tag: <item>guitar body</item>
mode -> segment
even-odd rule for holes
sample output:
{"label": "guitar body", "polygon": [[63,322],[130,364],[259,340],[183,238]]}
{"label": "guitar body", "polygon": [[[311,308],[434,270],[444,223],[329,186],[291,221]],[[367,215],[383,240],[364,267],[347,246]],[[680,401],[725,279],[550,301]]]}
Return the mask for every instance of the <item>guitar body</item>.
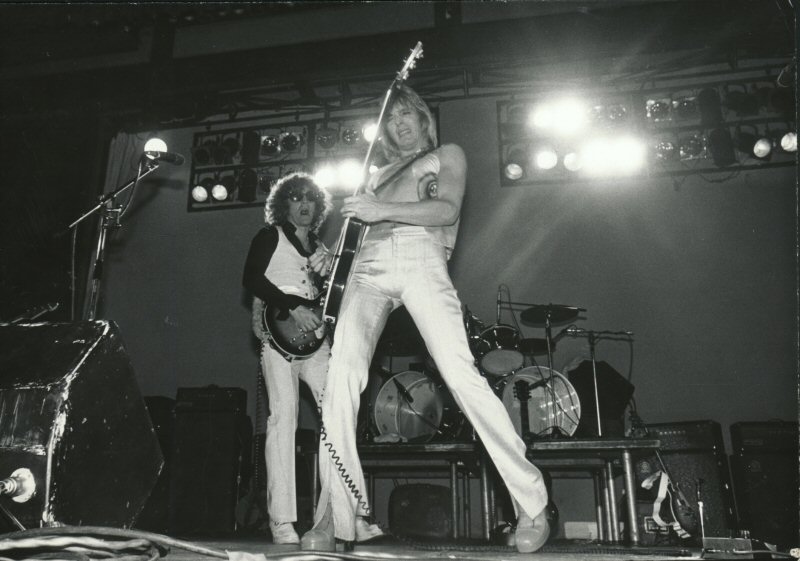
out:
{"label": "guitar body", "polygon": [[[300,329],[290,314],[282,312],[279,308],[267,306],[260,300],[255,298],[253,303],[254,309],[253,313],[254,331],[259,338],[265,339],[279,352],[288,358],[304,358],[309,356],[319,349],[323,343],[326,331],[324,326],[312,332],[305,332]],[[314,301],[306,301],[305,305],[320,317],[323,308]]]}
{"label": "guitar body", "polygon": [[338,248],[336,253],[337,257],[330,272],[327,282],[327,289],[322,317],[325,322],[335,324],[340,311],[345,289],[352,272],[352,268],[366,230],[366,223],[356,219],[349,219],[343,230]]}

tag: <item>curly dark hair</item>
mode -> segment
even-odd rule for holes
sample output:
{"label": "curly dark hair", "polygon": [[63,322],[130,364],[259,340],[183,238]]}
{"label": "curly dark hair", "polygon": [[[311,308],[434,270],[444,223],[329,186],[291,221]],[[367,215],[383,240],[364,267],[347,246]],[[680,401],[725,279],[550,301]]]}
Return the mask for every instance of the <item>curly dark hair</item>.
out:
{"label": "curly dark hair", "polygon": [[313,220],[310,226],[311,231],[317,232],[332,207],[330,194],[323,188],[316,183],[311,175],[301,172],[293,172],[279,179],[273,186],[265,204],[265,223],[272,225],[283,225],[288,221],[289,209],[289,197],[291,193],[300,191],[305,187],[309,190],[317,193],[319,198],[315,207]]}

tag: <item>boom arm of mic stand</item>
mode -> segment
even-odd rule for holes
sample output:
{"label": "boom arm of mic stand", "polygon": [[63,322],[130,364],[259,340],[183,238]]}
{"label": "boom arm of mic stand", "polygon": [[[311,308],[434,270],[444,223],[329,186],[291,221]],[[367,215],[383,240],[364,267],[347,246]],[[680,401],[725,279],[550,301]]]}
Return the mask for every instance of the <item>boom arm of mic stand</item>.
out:
{"label": "boom arm of mic stand", "polygon": [[139,174],[134,178],[125,184],[119,187],[112,192],[103,195],[95,206],[69,225],[68,229],[72,229],[85,219],[103,207],[106,203],[125,191],[137,184],[140,180],[156,170],[159,166],[157,162],[151,160],[145,164],[147,166],[147,170],[143,173]]}
{"label": "boom arm of mic stand", "polygon": [[[91,269],[92,277],[87,283],[87,289],[89,293],[84,302],[84,312],[81,317],[86,320],[94,320],[99,299],[99,295],[105,247],[106,231],[109,227],[107,213],[101,221],[98,231],[93,265]],[[69,229],[73,229],[82,221],[105,206],[118,195],[134,186],[144,177],[159,168],[158,163],[153,160],[149,160],[140,164],[139,172],[136,177],[112,192],[103,195],[95,206],[70,225]],[[146,166],[147,170],[141,173],[141,166]],[[73,294],[73,309],[75,296]],[[72,230],[74,234],[78,230]]]}

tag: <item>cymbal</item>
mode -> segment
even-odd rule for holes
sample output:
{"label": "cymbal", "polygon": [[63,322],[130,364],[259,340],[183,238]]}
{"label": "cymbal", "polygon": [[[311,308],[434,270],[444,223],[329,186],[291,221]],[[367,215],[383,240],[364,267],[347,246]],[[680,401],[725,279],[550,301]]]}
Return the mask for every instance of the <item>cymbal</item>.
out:
{"label": "cymbal", "polygon": [[574,306],[552,305],[535,305],[522,311],[520,317],[523,324],[534,327],[538,327],[545,326],[548,316],[549,316],[551,326],[572,321],[578,316],[580,309]]}
{"label": "cymbal", "polygon": [[[519,350],[524,354],[537,355],[547,354],[547,343],[546,339],[540,338],[524,338],[519,341]],[[551,345],[551,350],[555,350],[555,344],[554,341]]]}

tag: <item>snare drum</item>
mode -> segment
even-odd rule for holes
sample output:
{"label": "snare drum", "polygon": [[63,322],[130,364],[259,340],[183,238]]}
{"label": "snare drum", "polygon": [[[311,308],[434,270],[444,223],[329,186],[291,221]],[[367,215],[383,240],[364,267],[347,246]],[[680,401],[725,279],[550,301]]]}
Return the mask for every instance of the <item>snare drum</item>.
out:
{"label": "snare drum", "polygon": [[397,374],[388,380],[379,390],[373,410],[374,422],[379,434],[397,434],[409,442],[422,443],[434,440],[443,440],[454,439],[460,435],[466,420],[447,389],[427,374],[417,371],[409,370]]}
{"label": "snare drum", "polygon": [[496,324],[482,331],[476,346],[480,367],[485,373],[495,376],[507,376],[522,368],[524,361],[524,356],[519,350],[519,343],[520,339],[518,331],[512,326],[501,324]]}
{"label": "snare drum", "polygon": [[[546,433],[554,428],[570,436],[574,434],[579,422],[581,411],[580,401],[574,387],[563,375],[546,367],[531,366],[520,370],[506,378],[502,394],[502,401],[508,412],[517,433],[522,437],[526,432],[535,435]],[[527,419],[528,427],[522,426]]]}

